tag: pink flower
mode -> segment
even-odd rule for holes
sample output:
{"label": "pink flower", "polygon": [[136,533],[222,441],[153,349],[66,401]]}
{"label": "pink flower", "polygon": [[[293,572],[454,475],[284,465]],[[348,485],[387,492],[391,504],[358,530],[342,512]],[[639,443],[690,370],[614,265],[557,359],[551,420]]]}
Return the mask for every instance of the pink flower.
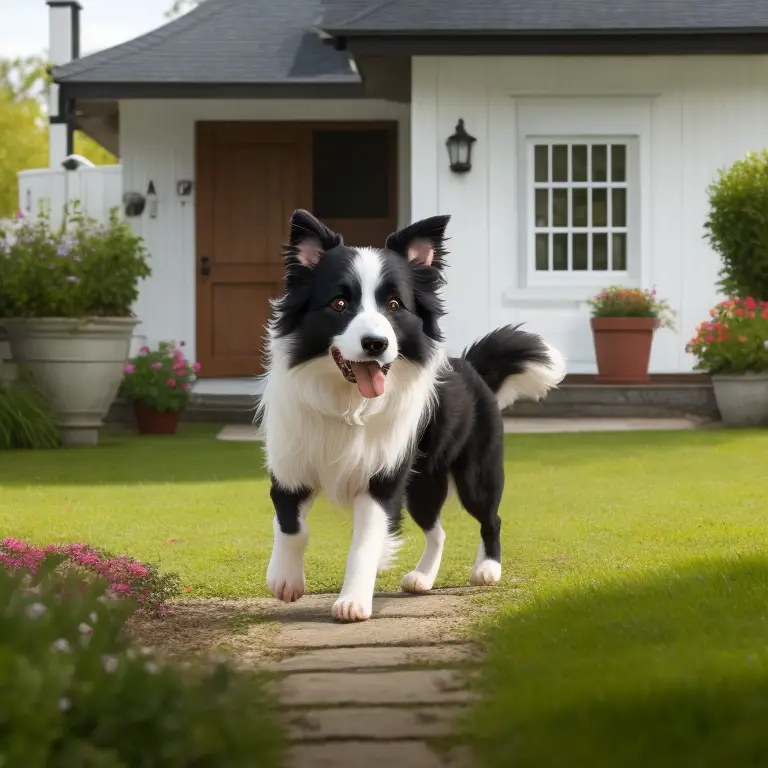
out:
{"label": "pink flower", "polygon": [[7,549],[16,552],[23,552],[26,548],[26,544],[21,540],[9,537],[2,540],[2,545]]}
{"label": "pink flower", "polygon": [[738,337],[739,342],[744,343],[748,342],[747,341],[747,338],[743,335]]}
{"label": "pink flower", "polygon": [[157,362],[150,364],[150,368],[153,370],[158,370],[162,368],[162,363]]}
{"label": "pink flower", "polygon": [[171,378],[172,379],[168,379],[167,384],[168,387],[173,388],[176,386],[176,380]]}
{"label": "pink flower", "polygon": [[109,586],[111,590],[120,594],[124,594],[129,593],[131,589],[130,585],[122,583],[114,583]]}
{"label": "pink flower", "polygon": [[176,371],[179,376],[183,376],[187,375],[187,373],[186,369],[182,366],[181,366],[177,368],[176,367]]}
{"label": "pink flower", "polygon": [[189,391],[189,385],[185,383],[184,382],[181,386],[184,391]]}
{"label": "pink flower", "polygon": [[130,574],[138,578],[143,578],[147,576],[149,572],[146,567],[139,563],[132,563],[127,566],[127,568]]}
{"label": "pink flower", "polygon": [[201,368],[201,364],[199,362],[195,362],[192,366],[192,368],[195,373],[200,372]]}
{"label": "pink flower", "polygon": [[129,374],[133,374],[135,371],[135,366],[132,364],[126,364],[124,367],[124,373]]}
{"label": "pink flower", "polygon": [[139,351],[141,355],[146,355],[150,354],[150,348],[147,346],[142,346]]}

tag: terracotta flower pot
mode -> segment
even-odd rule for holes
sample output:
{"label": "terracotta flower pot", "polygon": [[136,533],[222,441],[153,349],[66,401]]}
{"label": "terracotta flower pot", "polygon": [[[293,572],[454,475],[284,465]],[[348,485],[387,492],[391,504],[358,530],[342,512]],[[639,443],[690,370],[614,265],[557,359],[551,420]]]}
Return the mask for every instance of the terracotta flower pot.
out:
{"label": "terracotta flower pot", "polygon": [[660,323],[657,318],[633,317],[624,318],[592,317],[591,322],[596,354],[598,372],[597,381],[602,384],[623,385],[639,385],[651,383],[648,373],[653,336]]}
{"label": "terracotta flower pot", "polygon": [[134,402],[134,412],[139,433],[146,435],[173,435],[177,432],[180,416],[179,412],[173,411],[161,412],[143,403]]}

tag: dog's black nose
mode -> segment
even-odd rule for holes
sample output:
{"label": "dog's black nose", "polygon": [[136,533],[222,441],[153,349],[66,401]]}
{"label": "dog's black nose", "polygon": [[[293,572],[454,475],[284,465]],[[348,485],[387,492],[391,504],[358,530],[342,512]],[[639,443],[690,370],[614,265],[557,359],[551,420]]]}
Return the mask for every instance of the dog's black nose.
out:
{"label": "dog's black nose", "polygon": [[361,345],[364,350],[370,354],[375,355],[380,354],[386,350],[388,346],[388,340],[384,337],[366,336],[361,339]]}

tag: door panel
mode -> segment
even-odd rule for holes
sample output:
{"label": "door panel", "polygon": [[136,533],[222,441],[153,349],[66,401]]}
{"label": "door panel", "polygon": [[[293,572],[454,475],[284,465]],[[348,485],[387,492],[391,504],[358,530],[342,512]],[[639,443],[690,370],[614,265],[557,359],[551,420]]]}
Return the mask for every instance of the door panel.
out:
{"label": "door panel", "polygon": [[[269,309],[269,299],[279,296],[283,289],[283,269],[282,250],[291,213],[307,204],[307,143],[303,133],[289,125],[219,124],[200,124],[198,128],[198,300],[197,308],[198,356],[205,377],[245,376],[261,373],[261,351]],[[202,269],[204,259],[208,259],[206,271]]]}

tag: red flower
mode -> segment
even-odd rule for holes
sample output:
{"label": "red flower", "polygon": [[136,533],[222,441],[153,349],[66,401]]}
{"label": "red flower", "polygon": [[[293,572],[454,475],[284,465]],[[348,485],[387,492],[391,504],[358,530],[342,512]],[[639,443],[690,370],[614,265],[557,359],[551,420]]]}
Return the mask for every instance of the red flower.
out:
{"label": "red flower", "polygon": [[169,380],[168,378],[167,385],[168,387],[173,388],[176,386],[176,380],[171,378]]}
{"label": "red flower", "polygon": [[711,334],[706,337],[706,341],[709,343],[713,342],[714,340],[713,334],[712,336]]}
{"label": "red flower", "polygon": [[742,335],[738,337],[739,342],[744,343],[748,342],[747,341],[747,337]]}
{"label": "red flower", "polygon": [[752,310],[756,308],[756,303],[755,299],[751,297],[747,297],[744,302],[745,307],[749,310]]}

